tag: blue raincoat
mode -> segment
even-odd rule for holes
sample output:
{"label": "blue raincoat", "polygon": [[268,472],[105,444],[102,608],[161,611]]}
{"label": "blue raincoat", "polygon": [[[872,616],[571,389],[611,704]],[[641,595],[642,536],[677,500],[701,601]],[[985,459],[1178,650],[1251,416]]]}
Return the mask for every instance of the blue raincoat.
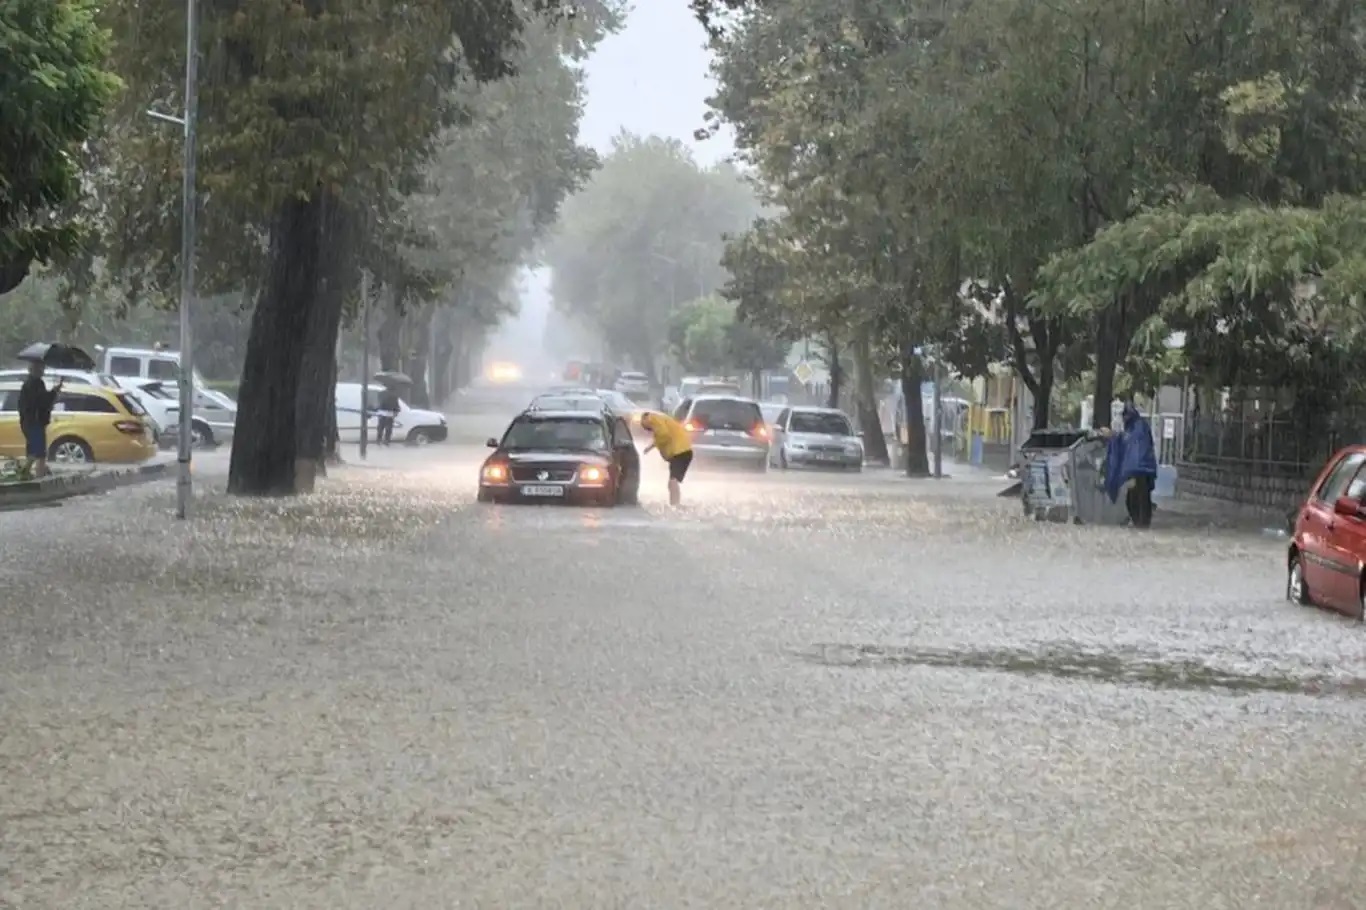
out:
{"label": "blue raincoat", "polygon": [[1117,501],[1121,490],[1129,480],[1142,476],[1156,477],[1158,468],[1152,431],[1148,421],[1142,417],[1132,404],[1125,404],[1122,417],[1124,429],[1110,438],[1107,449],[1105,476],[1106,491],[1112,502]]}

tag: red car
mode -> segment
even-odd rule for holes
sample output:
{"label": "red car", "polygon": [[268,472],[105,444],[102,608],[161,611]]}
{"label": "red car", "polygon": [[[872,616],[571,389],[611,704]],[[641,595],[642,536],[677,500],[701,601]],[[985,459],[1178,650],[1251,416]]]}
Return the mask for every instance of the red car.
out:
{"label": "red car", "polygon": [[1314,483],[1311,494],[1295,516],[1287,563],[1288,571],[1287,598],[1299,604],[1323,606],[1359,619],[1366,619],[1366,501],[1366,444],[1342,449],[1331,458]]}

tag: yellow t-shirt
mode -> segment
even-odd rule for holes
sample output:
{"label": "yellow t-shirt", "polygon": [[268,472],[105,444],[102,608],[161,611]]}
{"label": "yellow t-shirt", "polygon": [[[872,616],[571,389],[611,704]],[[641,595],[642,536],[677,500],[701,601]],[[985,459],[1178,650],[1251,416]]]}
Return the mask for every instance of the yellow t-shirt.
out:
{"label": "yellow t-shirt", "polygon": [[666,460],[691,450],[691,436],[687,429],[678,421],[667,415],[657,412],[648,414],[649,427],[655,447]]}

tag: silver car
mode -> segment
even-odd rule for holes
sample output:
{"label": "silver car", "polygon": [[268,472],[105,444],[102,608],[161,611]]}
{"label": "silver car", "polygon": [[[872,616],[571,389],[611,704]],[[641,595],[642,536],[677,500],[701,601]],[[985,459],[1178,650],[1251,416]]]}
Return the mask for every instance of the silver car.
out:
{"label": "silver car", "polygon": [[731,466],[763,472],[768,469],[770,452],[770,433],[757,402],[746,398],[730,396],[697,396],[684,399],[674,413],[675,418],[682,421],[691,434],[695,462],[700,466]]}
{"label": "silver car", "polygon": [[795,466],[836,468],[844,470],[862,471],[864,459],[864,447],[861,438],[856,434],[848,417],[838,409],[810,407],[792,407],[780,413],[775,423],[773,448],[778,465],[784,469]]}

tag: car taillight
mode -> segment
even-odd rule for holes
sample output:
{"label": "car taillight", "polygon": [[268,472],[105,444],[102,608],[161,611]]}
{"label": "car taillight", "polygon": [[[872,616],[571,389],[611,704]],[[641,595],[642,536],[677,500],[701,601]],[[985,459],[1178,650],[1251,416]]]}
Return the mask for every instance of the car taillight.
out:
{"label": "car taillight", "polygon": [[115,422],[114,425],[117,430],[128,435],[143,435],[145,431],[144,425],[138,421],[121,420]]}
{"label": "car taillight", "polygon": [[486,483],[495,484],[505,484],[508,479],[508,471],[505,465],[499,464],[488,464],[483,469],[483,478]]}
{"label": "car taillight", "polygon": [[757,438],[767,440],[769,437],[769,431],[766,425],[761,423],[755,425],[751,432]]}

